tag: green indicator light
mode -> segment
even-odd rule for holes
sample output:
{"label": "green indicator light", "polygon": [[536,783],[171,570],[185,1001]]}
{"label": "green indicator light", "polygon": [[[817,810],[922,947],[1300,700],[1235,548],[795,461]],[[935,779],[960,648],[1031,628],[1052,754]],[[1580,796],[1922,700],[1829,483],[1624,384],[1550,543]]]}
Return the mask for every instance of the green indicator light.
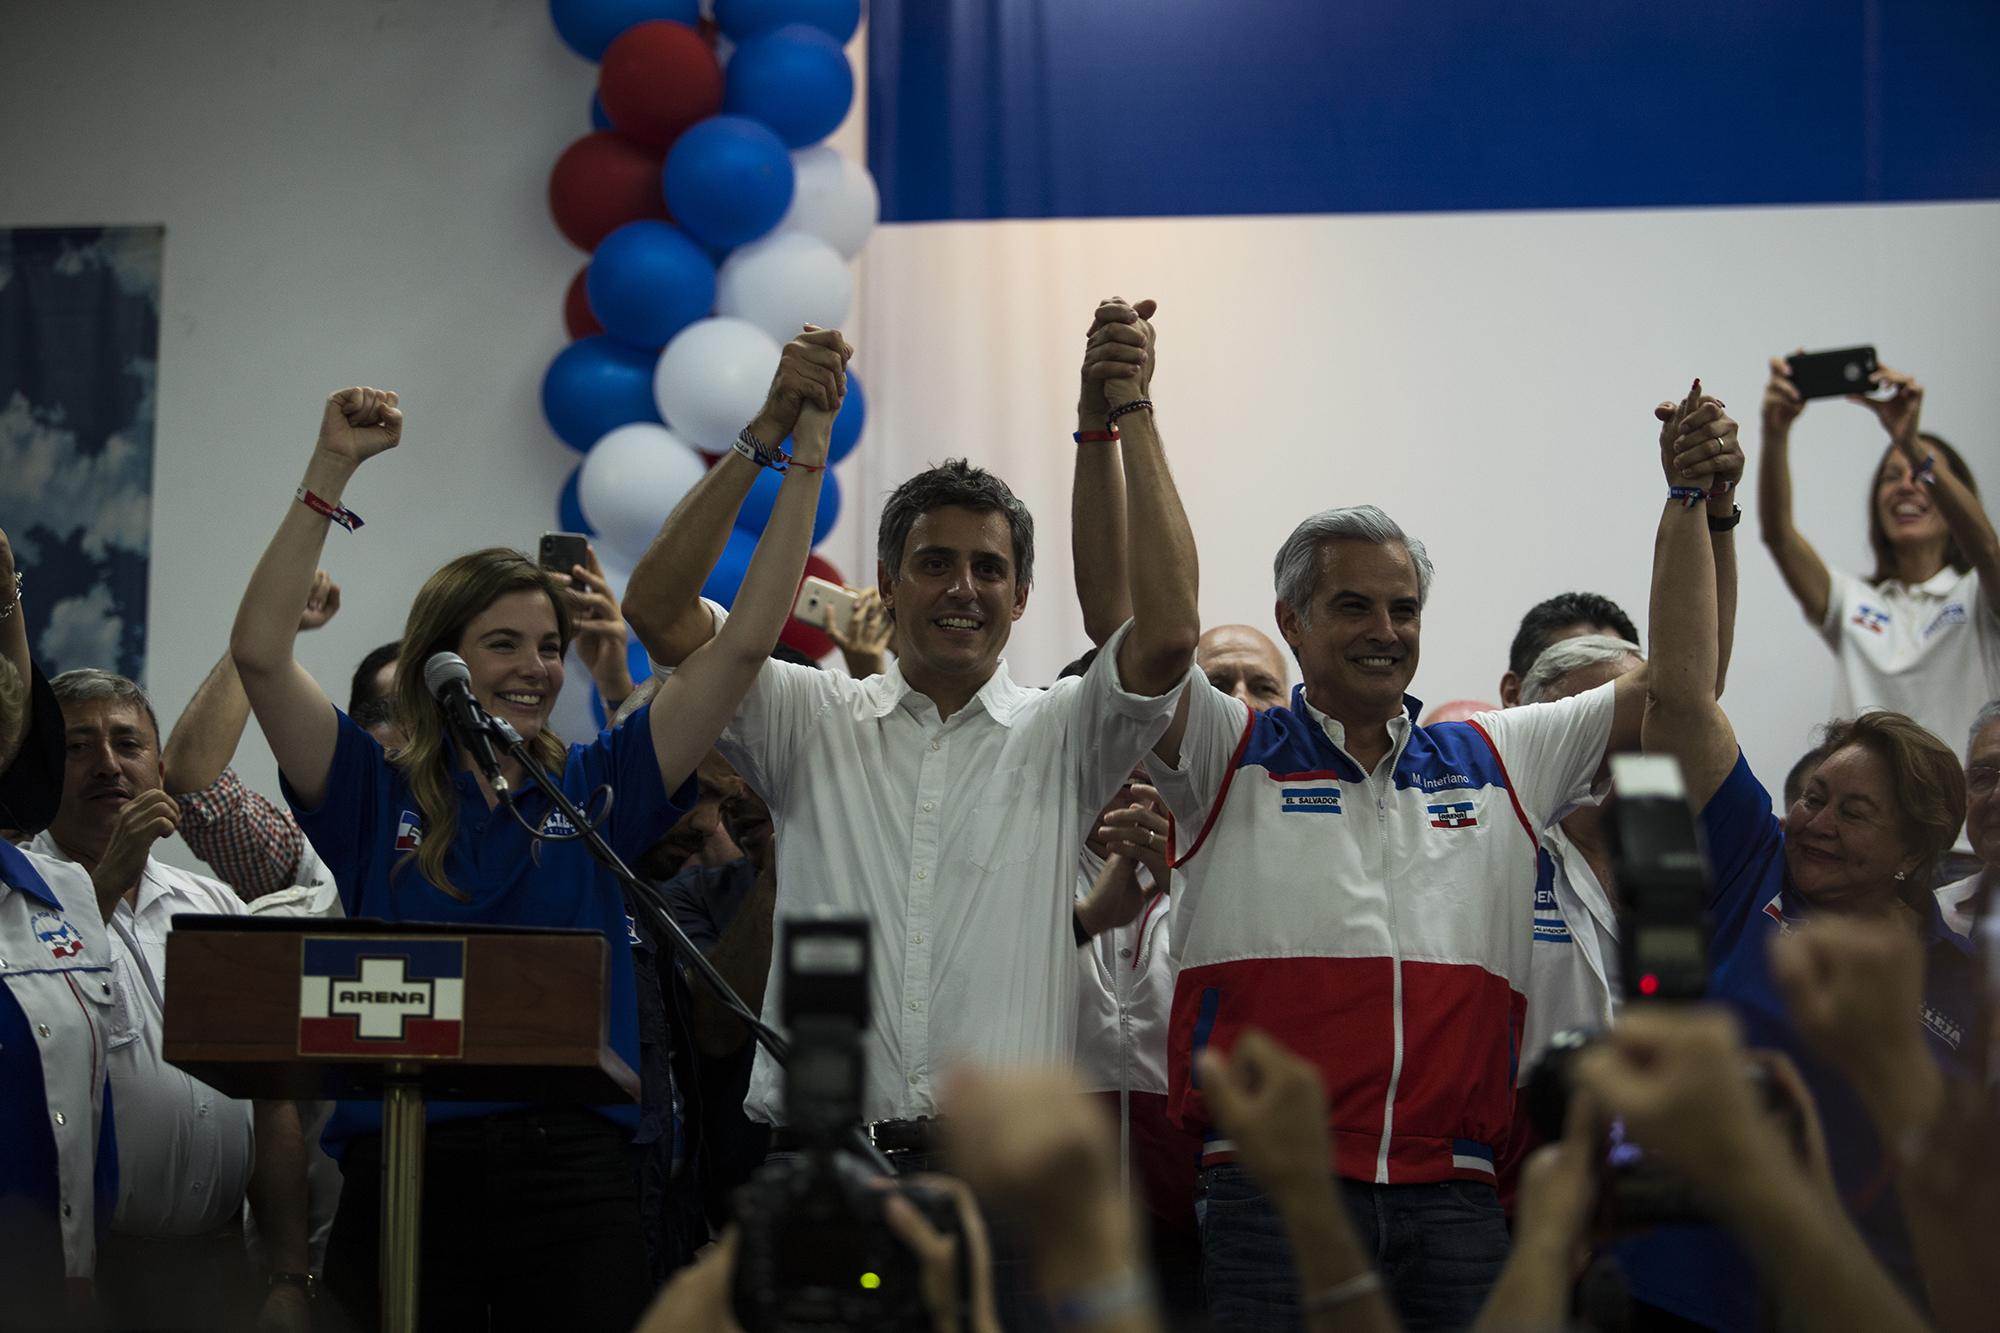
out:
{"label": "green indicator light", "polygon": [[865,1272],[859,1278],[861,1287],[867,1290],[877,1290],[882,1284],[882,1279],[878,1274],[871,1272]]}

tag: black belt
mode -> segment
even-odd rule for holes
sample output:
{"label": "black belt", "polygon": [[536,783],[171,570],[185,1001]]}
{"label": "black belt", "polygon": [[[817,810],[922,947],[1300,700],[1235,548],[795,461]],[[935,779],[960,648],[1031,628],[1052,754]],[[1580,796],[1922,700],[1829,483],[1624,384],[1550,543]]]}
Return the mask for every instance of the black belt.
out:
{"label": "black belt", "polygon": [[[914,1119],[894,1119],[875,1122],[861,1126],[863,1135],[881,1152],[924,1154],[940,1151],[941,1121],[931,1116]],[[805,1136],[787,1126],[774,1127],[768,1150],[775,1152],[797,1152],[806,1150],[810,1145]]]}

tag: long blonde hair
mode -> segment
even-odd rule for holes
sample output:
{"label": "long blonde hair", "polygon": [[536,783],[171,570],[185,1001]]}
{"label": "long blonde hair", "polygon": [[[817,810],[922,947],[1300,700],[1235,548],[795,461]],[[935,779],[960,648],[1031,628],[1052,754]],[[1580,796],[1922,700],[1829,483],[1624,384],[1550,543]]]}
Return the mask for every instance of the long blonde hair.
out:
{"label": "long blonde hair", "polygon": [[[502,596],[524,591],[544,593],[554,609],[562,650],[567,651],[573,631],[568,603],[555,579],[521,551],[498,547],[466,553],[443,566],[427,580],[413,602],[398,655],[393,688],[396,716],[408,742],[388,758],[404,770],[421,815],[423,835],[418,849],[397,862],[400,871],[413,855],[424,877],[442,891],[465,902],[470,896],[451,883],[444,866],[456,829],[456,805],[445,727],[422,679],[425,662],[437,652],[458,652],[468,625]],[[566,757],[566,745],[546,725],[528,747],[539,764],[560,774]]]}

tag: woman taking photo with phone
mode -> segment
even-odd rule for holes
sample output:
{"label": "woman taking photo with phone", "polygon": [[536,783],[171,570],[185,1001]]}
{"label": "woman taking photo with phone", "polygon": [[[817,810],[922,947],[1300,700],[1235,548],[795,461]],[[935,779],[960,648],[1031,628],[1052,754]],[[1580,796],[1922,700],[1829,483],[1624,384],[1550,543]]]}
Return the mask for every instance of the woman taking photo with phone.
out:
{"label": "woman taking photo with phone", "polygon": [[[462,657],[479,706],[512,726],[573,803],[592,812],[611,847],[629,861],[654,844],[696,799],[691,774],[730,718],[784,625],[807,553],[833,413],[844,389],[845,345],[832,333],[788,345],[772,390],[802,403],[793,461],[728,623],[625,723],[584,744],[566,746],[548,727],[574,627],[566,587],[521,551],[493,548],[462,555],[430,576],[412,604],[395,666],[394,705],[409,742],[392,756],[336,708],[292,654],[298,615],[331,522],[360,526],[341,498],[358,467],[401,442],[403,421],[395,393],[352,387],[329,397],[302,484],[252,577],[237,616],[230,651],[281,770],[286,796],[315,848],[330,866],[348,915],[395,921],[470,922],[599,930],[609,943],[611,1046],[638,1067],[635,978],[621,887],[580,842],[555,840],[571,830],[511,756],[500,765],[520,819],[498,805],[493,787],[451,738],[423,680],[427,661],[442,651]],[[430,1103],[423,1196],[421,1326],[628,1329],[649,1296],[629,1146],[636,1108]],[[342,1102],[325,1136],[329,1151],[343,1161],[344,1193],[329,1247],[328,1275],[346,1317],[371,1327],[376,1314],[381,1152],[379,1103]],[[613,801],[590,799],[608,784]]]}
{"label": "woman taking photo with phone", "polygon": [[[1759,519],[1763,538],[1794,597],[1835,654],[1839,681],[1830,716],[1844,716],[1875,707],[1906,713],[1949,744],[1965,734],[1980,707],[2000,694],[2000,540],[1977,495],[1976,482],[1958,452],[1942,439],[1918,430],[1924,390],[1911,376],[1883,367],[1869,376],[1875,395],[1852,400],[1872,409],[1891,439],[1874,475],[1868,503],[1868,534],[1876,568],[1865,581],[1829,567],[1793,523],[1788,436],[1806,403],[1784,358],[1774,358],[1762,403],[1763,451],[1759,464]],[[1937,872],[1949,883],[1978,868],[1962,836]]]}

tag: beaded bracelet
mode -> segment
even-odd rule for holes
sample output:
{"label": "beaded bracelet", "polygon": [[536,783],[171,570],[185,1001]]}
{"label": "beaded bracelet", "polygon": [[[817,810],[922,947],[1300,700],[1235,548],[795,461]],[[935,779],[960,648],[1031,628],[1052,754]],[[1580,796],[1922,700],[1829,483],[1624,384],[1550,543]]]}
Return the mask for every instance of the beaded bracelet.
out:
{"label": "beaded bracelet", "polygon": [[310,509],[322,515],[351,532],[363,525],[363,520],[351,510],[341,505],[318,496],[302,485],[296,491],[296,499]]}
{"label": "beaded bracelet", "polygon": [[1122,416],[1141,410],[1151,411],[1153,407],[1151,400],[1146,398],[1139,398],[1112,408],[1107,414],[1107,426],[1115,426],[1116,421]]}
{"label": "beaded bracelet", "polygon": [[5,609],[0,611],[0,623],[12,617],[20,609],[24,579],[21,571],[15,570],[13,576],[13,596],[11,601]]}

